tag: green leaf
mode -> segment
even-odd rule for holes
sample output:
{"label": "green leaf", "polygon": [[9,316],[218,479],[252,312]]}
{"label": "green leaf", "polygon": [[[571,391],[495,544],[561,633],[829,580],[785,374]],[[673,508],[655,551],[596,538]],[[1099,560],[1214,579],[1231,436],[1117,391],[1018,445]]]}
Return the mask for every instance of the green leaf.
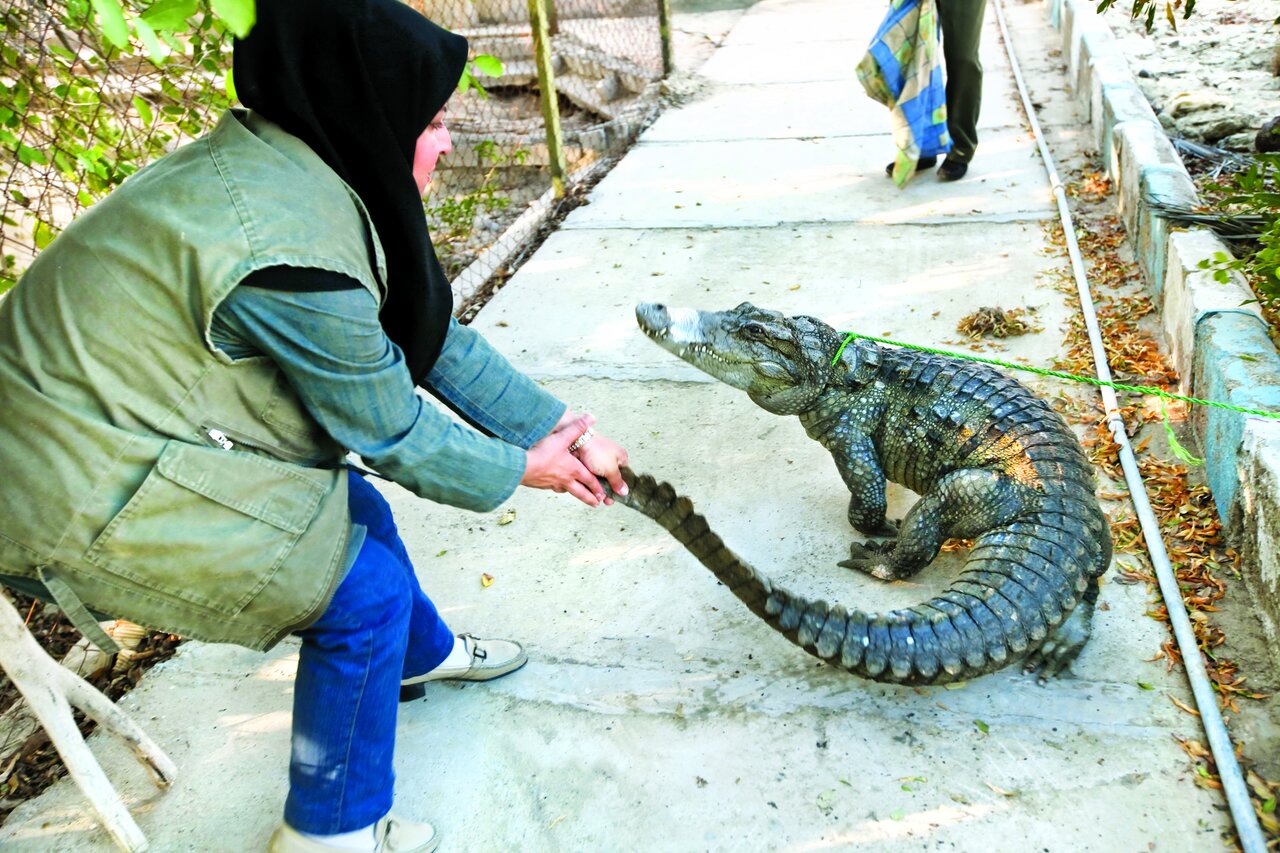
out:
{"label": "green leaf", "polygon": [[25,144],[19,144],[17,151],[17,157],[22,164],[27,166],[38,165],[47,165],[48,161],[44,153]]}
{"label": "green leaf", "polygon": [[96,11],[101,29],[106,38],[116,47],[123,50],[128,47],[128,28],[120,4],[119,0],[91,0],[93,7]]}
{"label": "green leaf", "polygon": [[55,233],[51,227],[43,221],[37,220],[33,229],[33,239],[37,250],[42,250],[48,246],[55,237]]}
{"label": "green leaf", "polygon": [[897,809],[889,815],[892,820],[899,821],[903,820],[905,817],[905,811],[902,809]]}
{"label": "green leaf", "polygon": [[[60,44],[52,43],[46,46],[47,51],[72,65],[76,60],[76,55],[71,51]],[[5,58],[11,66],[16,64],[16,55],[11,62],[7,52]]]}
{"label": "green leaf", "polygon": [[475,70],[489,77],[500,77],[503,73],[504,69],[502,61],[494,56],[486,54],[480,54],[473,59],[472,64]]}
{"label": "green leaf", "polygon": [[234,81],[233,69],[228,67],[224,79],[224,86],[228,99],[233,102],[238,100],[238,96]]}
{"label": "green leaf", "polygon": [[168,46],[174,53],[182,53],[185,49],[181,41],[177,39],[175,35],[169,31],[157,29],[157,33],[162,42]]}
{"label": "green leaf", "polygon": [[1150,684],[1142,682],[1137,682],[1137,686],[1143,690],[1150,691],[1156,689]]}
{"label": "green leaf", "polygon": [[488,94],[467,68],[464,68],[458,82],[456,90],[459,94],[463,94],[470,90],[474,90],[481,99],[487,99]]}
{"label": "green leaf", "polygon": [[975,725],[979,731],[985,734],[989,732],[989,725],[981,720],[974,720]]}
{"label": "green leaf", "polygon": [[150,106],[145,99],[138,95],[134,95],[132,102],[139,115],[144,123],[149,126],[152,124],[154,116]]}
{"label": "green leaf", "polygon": [[1277,804],[1277,798],[1273,796],[1261,805],[1261,809],[1264,814],[1270,814],[1275,812]]}
{"label": "green leaf", "polygon": [[157,37],[155,30],[142,18],[137,18],[133,21],[134,29],[153,63],[158,63],[164,56],[163,49]]}
{"label": "green leaf", "polygon": [[224,21],[234,35],[240,38],[246,37],[256,21],[256,5],[255,0],[211,0],[211,5],[215,14]]}
{"label": "green leaf", "polygon": [[142,19],[154,30],[161,33],[169,33],[186,28],[188,19],[197,12],[197,0],[161,0],[155,3],[142,15]]}

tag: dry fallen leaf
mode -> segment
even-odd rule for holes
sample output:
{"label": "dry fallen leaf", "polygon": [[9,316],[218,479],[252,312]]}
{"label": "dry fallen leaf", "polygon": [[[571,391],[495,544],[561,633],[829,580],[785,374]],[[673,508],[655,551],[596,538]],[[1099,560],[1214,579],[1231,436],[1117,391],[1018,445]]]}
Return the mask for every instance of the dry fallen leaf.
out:
{"label": "dry fallen leaf", "polygon": [[498,519],[497,524],[500,526],[506,525],[512,523],[516,517],[516,509],[508,509]]}

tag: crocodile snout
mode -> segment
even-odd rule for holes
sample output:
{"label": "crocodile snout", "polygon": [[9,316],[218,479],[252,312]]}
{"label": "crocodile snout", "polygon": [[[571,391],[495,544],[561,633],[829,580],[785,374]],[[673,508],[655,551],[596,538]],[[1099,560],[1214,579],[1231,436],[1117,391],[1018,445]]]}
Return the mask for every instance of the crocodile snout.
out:
{"label": "crocodile snout", "polygon": [[650,336],[660,335],[670,327],[671,319],[666,306],[658,303],[642,303],[636,306],[636,315],[637,321],[643,331]]}
{"label": "crocodile snout", "polygon": [[692,308],[670,308],[660,303],[642,303],[636,307],[637,320],[642,330],[654,341],[683,357],[684,353],[678,348],[693,344],[703,344],[707,342],[708,320],[714,316]]}

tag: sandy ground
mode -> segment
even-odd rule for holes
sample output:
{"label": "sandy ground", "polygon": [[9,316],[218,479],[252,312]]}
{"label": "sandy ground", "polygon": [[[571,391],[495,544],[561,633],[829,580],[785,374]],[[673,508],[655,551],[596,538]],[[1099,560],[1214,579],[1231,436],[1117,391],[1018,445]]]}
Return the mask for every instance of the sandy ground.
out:
{"label": "sandy ground", "polygon": [[1280,46],[1280,31],[1273,24],[1280,10],[1274,0],[1204,0],[1189,19],[1176,18],[1176,31],[1164,17],[1162,7],[1151,32],[1147,32],[1143,21],[1128,19],[1129,2],[1120,1],[1107,14],[1106,19],[1119,41],[1140,86],[1169,134],[1236,150],[1253,150],[1253,138],[1263,121],[1280,114],[1280,79],[1272,71]]}

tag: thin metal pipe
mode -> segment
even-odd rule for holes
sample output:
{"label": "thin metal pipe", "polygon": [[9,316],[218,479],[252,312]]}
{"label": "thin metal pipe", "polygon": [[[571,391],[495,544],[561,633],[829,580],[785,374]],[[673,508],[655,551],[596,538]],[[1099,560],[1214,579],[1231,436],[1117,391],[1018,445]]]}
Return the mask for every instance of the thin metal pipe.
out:
{"label": "thin metal pipe", "polygon": [[[1117,446],[1125,478],[1140,524],[1207,739],[1216,764],[1244,853],[1266,853],[1266,843],[1214,692],[1206,672],[1194,631],[1132,448],[1127,435],[1114,388],[1100,386],[1107,422]],[[1021,101],[1048,175],[1056,199],[1098,378],[1108,383],[1112,378],[1065,191],[1043,136],[1018,63],[1006,25],[1002,0],[992,0]]]}

